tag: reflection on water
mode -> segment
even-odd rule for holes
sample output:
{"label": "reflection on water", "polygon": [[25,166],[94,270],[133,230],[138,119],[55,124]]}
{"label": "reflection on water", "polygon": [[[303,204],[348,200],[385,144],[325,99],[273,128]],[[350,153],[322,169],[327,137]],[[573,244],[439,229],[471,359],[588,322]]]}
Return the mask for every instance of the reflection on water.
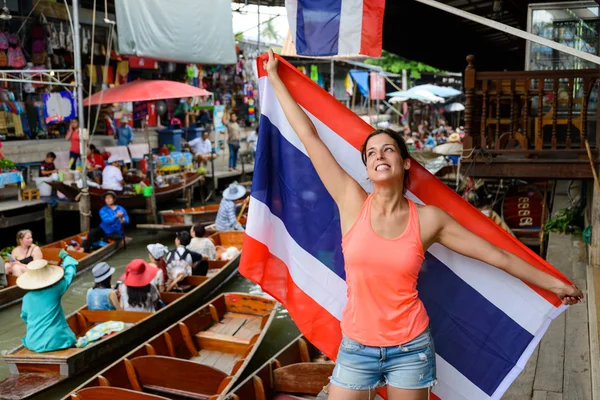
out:
{"label": "reflection on water", "polygon": [[[248,372],[258,368],[272,356],[295,338],[299,333],[298,329],[290,318],[288,312],[283,307],[279,306],[276,316],[260,347],[249,366]],[[107,260],[110,266],[117,269],[113,277],[113,284],[123,272],[128,262],[135,258],[147,258],[146,245],[153,243],[162,243],[172,248],[173,246],[174,235],[169,233],[151,234],[139,230],[127,234],[134,239],[128,246],[126,251],[122,250]],[[25,326],[20,317],[21,306],[18,304],[0,311],[0,352],[3,354],[19,345],[21,337],[25,335]],[[89,269],[76,278],[62,299],[62,303],[65,313],[69,314],[85,304],[87,290],[93,286],[93,275]],[[41,399],[60,399],[101,369],[106,365],[97,365],[93,370],[66,382],[51,390],[45,392],[34,398]],[[259,286],[251,282],[238,274],[223,287],[223,292],[243,292],[258,295],[266,295]],[[7,364],[0,360],[0,379],[7,377],[9,373]]]}

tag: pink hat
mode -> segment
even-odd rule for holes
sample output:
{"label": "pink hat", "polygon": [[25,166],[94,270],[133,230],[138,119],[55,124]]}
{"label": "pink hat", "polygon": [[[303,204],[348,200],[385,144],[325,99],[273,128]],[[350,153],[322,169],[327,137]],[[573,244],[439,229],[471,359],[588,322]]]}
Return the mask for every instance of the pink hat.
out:
{"label": "pink hat", "polygon": [[121,282],[122,280],[126,286],[135,287],[143,287],[151,283],[158,271],[158,268],[148,265],[144,260],[140,259],[134,259],[127,265],[125,273],[120,278]]}

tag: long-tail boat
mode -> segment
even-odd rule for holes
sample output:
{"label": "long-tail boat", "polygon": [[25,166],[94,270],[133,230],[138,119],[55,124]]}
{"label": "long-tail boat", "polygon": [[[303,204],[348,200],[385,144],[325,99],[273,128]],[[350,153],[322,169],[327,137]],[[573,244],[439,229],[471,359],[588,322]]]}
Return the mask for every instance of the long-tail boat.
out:
{"label": "long-tail boat", "polygon": [[[109,240],[108,244],[89,253],[81,251],[67,250],[69,254],[78,261],[77,272],[79,273],[100,261],[109,257],[115,253],[122,245],[122,241],[118,241]],[[60,258],[58,255],[61,249],[66,249],[69,244],[75,242],[80,246],[83,244],[83,238],[87,237],[87,233],[85,232],[40,247],[44,259],[51,264],[56,265],[60,264]],[[4,289],[0,289],[0,309],[6,307],[19,301],[25,295],[26,291],[16,286],[17,277],[11,275],[7,275],[8,286]]]}
{"label": "long-tail boat", "polygon": [[299,337],[274,356],[254,373],[229,391],[210,398],[210,400],[285,400],[314,399],[327,385],[334,368],[334,363],[323,355],[311,344],[302,337]]}
{"label": "long-tail boat", "polygon": [[[189,276],[178,285],[186,291],[181,293],[167,292],[161,293],[161,300],[167,305],[153,313],[125,311],[91,311],[84,306],[67,317],[67,322],[78,338],[86,334],[89,329],[99,323],[110,321],[119,321],[132,325],[113,335],[108,336],[85,347],[42,353],[31,352],[22,345],[2,356],[9,366],[11,375],[0,382],[0,399],[24,399],[36,394],[84,371],[91,366],[112,361],[135,344],[147,339],[165,327],[182,318],[188,310],[207,300],[215,290],[236,272],[241,254],[228,261],[210,261],[207,276]],[[244,232],[218,232],[210,237],[218,246],[227,247],[233,246],[241,250]]]}
{"label": "long-tail boat", "polygon": [[224,293],[219,296],[139,346],[124,357],[111,365],[73,391],[67,399],[108,398],[138,398],[142,399],[175,398],[207,399],[229,391],[235,386],[261,342],[275,315],[277,302],[264,297],[242,293]]}

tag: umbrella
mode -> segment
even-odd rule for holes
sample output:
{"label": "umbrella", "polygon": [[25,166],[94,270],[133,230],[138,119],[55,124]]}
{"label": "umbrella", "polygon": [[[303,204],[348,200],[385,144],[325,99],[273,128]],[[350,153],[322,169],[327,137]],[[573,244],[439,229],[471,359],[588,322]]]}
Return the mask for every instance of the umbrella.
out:
{"label": "umbrella", "polygon": [[149,101],[176,98],[204,96],[212,94],[204,89],[199,88],[183,83],[173,81],[161,80],[137,80],[132,82],[114,87],[95,94],[83,100],[83,105],[94,105],[120,103],[142,101]]}
{"label": "umbrella", "polygon": [[421,90],[422,91],[416,90],[418,91],[413,91],[397,92],[402,93],[397,96],[390,99],[390,102],[400,102],[408,100],[416,100],[428,103],[443,103],[444,101],[443,97],[436,96],[429,92]]}
{"label": "umbrella", "polygon": [[460,103],[453,103],[445,107],[446,111],[449,112],[457,112],[464,111],[465,109],[464,105]]}
{"label": "umbrella", "polygon": [[391,97],[396,96],[400,96],[405,97],[413,92],[427,92],[434,96],[443,97],[452,97],[461,94],[461,92],[453,88],[449,87],[443,87],[427,84],[423,85],[416,86],[408,90],[404,91],[398,91],[389,93],[386,95]]}

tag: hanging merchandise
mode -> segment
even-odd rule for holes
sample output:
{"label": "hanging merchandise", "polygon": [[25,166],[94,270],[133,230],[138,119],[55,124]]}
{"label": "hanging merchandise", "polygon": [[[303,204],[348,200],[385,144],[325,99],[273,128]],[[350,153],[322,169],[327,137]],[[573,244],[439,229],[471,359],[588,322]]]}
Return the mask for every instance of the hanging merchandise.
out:
{"label": "hanging merchandise", "polygon": [[59,47],[60,49],[64,49],[66,46],[66,42],[65,33],[63,29],[63,25],[61,21],[60,26],[60,31],[58,36],[59,38]]}
{"label": "hanging merchandise", "polygon": [[25,66],[26,64],[25,58],[22,51],[20,47],[16,46],[18,47],[10,47],[8,50],[8,62],[10,67],[13,68],[21,68]]}
{"label": "hanging merchandise", "polygon": [[314,81],[314,82],[318,82],[319,78],[318,66],[313,64],[313,65],[310,66],[310,79]]}
{"label": "hanging merchandise", "polygon": [[83,29],[82,32],[82,53],[87,55],[88,53],[89,55],[89,40],[91,35],[87,29]]}
{"label": "hanging merchandise", "polygon": [[186,70],[187,82],[188,84],[192,85],[193,83],[194,72],[191,64],[189,64],[186,66]]}
{"label": "hanging merchandise", "polygon": [[72,32],[69,30],[66,35],[66,41],[65,50],[69,52],[73,52],[74,51],[73,42]]}
{"label": "hanging merchandise", "polygon": [[254,97],[254,89],[253,85],[251,81],[246,81],[244,84],[244,96],[250,97]]}
{"label": "hanging merchandise", "polygon": [[253,98],[249,98],[248,101],[248,118],[251,123],[255,121],[255,111],[254,100]]}
{"label": "hanging merchandise", "polygon": [[57,50],[61,49],[60,48],[59,34],[54,25],[55,24],[51,24],[50,27],[51,27],[50,42],[52,49]]}
{"label": "hanging merchandise", "polygon": [[305,66],[298,66],[297,68],[302,74],[306,75],[306,70]]}
{"label": "hanging merchandise", "polygon": [[7,36],[8,34],[7,32],[1,33],[0,31],[0,49],[3,50],[7,50],[9,46],[8,40]]}
{"label": "hanging merchandise", "polygon": [[95,66],[93,65],[88,64],[86,67],[87,67],[87,72],[88,78],[92,81],[90,82],[94,85],[97,83],[98,79]]}
{"label": "hanging merchandise", "polygon": [[46,47],[45,43],[43,39],[34,39],[32,45],[32,59],[33,63],[38,65],[43,64],[45,63],[46,57]]}
{"label": "hanging merchandise", "polygon": [[351,97],[353,93],[354,85],[353,81],[349,73],[347,73],[344,81],[346,94]]}
{"label": "hanging merchandise", "polygon": [[0,68],[7,67],[8,67],[8,57],[5,51],[0,51]]}
{"label": "hanging merchandise", "polygon": [[50,124],[74,119],[77,115],[75,101],[71,92],[67,91],[59,91],[61,92],[45,93],[43,94],[45,123]]}
{"label": "hanging merchandise", "polygon": [[109,65],[110,66],[102,66],[102,73],[103,79],[102,83],[106,85],[109,85],[114,84],[114,71],[113,67]]}
{"label": "hanging merchandise", "polygon": [[116,71],[115,80],[115,85],[120,85],[124,84],[128,82],[129,70],[129,62],[127,61],[120,61],[122,62],[118,62]]}
{"label": "hanging merchandise", "polygon": [[198,87],[199,85],[199,70],[197,65],[195,64],[192,65],[193,75],[193,80],[192,82],[193,86]]}

